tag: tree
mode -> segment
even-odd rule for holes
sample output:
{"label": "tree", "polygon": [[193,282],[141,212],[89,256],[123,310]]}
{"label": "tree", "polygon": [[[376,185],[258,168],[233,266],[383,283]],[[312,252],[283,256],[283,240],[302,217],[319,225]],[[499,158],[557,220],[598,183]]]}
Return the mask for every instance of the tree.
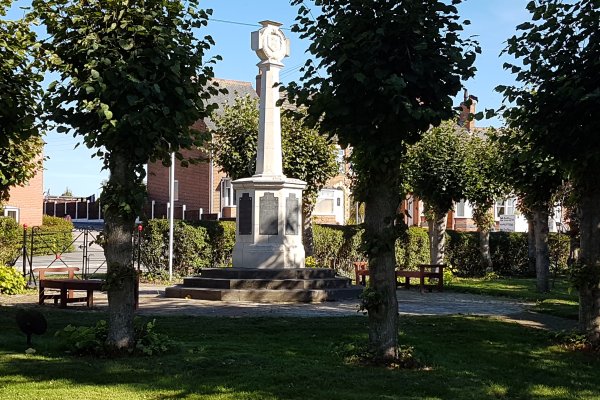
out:
{"label": "tree", "polygon": [[430,129],[409,151],[410,188],[416,196],[425,202],[428,212],[434,217],[429,219],[430,252],[432,264],[442,264],[444,259],[445,233],[446,229],[447,213],[452,210],[454,203],[459,201],[465,197],[464,182],[464,176],[466,167],[468,132],[453,121],[445,121],[438,127]]}
{"label": "tree", "polygon": [[540,292],[549,292],[550,258],[548,242],[548,221],[554,207],[554,196],[562,185],[562,172],[554,159],[548,155],[538,153],[521,131],[512,129],[503,129],[496,132],[494,139],[500,142],[500,150],[503,156],[504,174],[514,192],[519,197],[519,207],[532,223],[529,228],[533,230],[535,256],[536,289]]}
{"label": "tree", "polygon": [[[311,216],[315,206],[318,193],[329,179],[338,173],[338,166],[336,160],[336,148],[317,128],[313,129],[304,125],[302,119],[293,118],[285,114],[281,117],[282,131],[282,141],[283,171],[285,175],[307,182],[307,186],[303,193],[303,220],[305,249],[307,255],[312,255],[312,227]],[[214,143],[212,150],[216,161],[227,174],[234,179],[248,177],[254,174],[257,148],[259,118],[258,99],[252,99],[247,96],[237,98],[232,106],[226,106],[221,115],[213,117],[215,122]]]}
{"label": "tree", "polygon": [[518,85],[498,87],[508,101],[516,105],[503,111],[511,127],[523,130],[532,146],[553,157],[566,172],[572,182],[579,201],[581,246],[578,263],[574,267],[575,285],[579,288],[580,306],[580,326],[594,343],[600,343],[600,173],[600,143],[597,130],[600,125],[598,77],[600,69],[600,8],[597,0],[581,0],[573,2],[565,2],[557,0],[536,0],[528,3],[527,7],[533,22],[526,22],[518,26],[518,34],[508,39],[506,52],[520,60],[519,65],[508,63],[504,65],[515,74]]}
{"label": "tree", "polygon": [[103,1],[33,0],[34,9],[47,28],[50,38],[43,46],[47,53],[48,69],[59,74],[58,81],[51,83],[45,98],[46,119],[57,123],[59,132],[71,132],[90,148],[96,148],[110,174],[101,196],[105,221],[105,254],[107,262],[107,282],[109,305],[109,329],[107,345],[116,351],[132,346],[135,272],[132,260],[132,230],[145,198],[143,181],[146,163],[160,160],[167,164],[172,151],[181,159],[180,149],[203,145],[207,135],[190,128],[193,123],[209,114],[216,105],[208,103],[209,96],[218,90],[207,82],[213,75],[211,66],[202,62],[204,53],[212,43],[212,38],[196,39],[192,31],[205,25],[210,11],[197,10],[198,1],[158,0]]}
{"label": "tree", "polygon": [[468,155],[465,172],[466,186],[466,197],[473,206],[473,218],[478,229],[482,267],[486,270],[492,270],[492,263],[489,244],[489,234],[495,223],[495,217],[493,213],[493,208],[496,200],[508,194],[510,190],[506,178],[502,173],[504,166],[501,152],[497,144],[489,138],[493,130],[489,130],[483,135],[473,135],[468,142]]}
{"label": "tree", "polygon": [[68,187],[67,186],[61,196],[68,196],[72,197],[73,195],[73,194],[72,190]]}
{"label": "tree", "polygon": [[401,197],[400,190],[403,175],[400,167],[405,160],[407,146],[417,141],[426,130],[452,117],[452,98],[461,88],[461,80],[474,75],[473,61],[479,49],[469,40],[462,39],[458,33],[462,28],[454,0],[451,5],[441,1],[320,0],[313,3],[322,9],[315,19],[303,0],[292,0],[292,4],[300,7],[293,30],[311,41],[308,50],[316,59],[305,64],[301,85],[293,83],[287,87],[288,99],[307,108],[309,122],[320,124],[324,131],[336,136],[342,146],[352,145],[351,163],[357,182],[354,192],[358,200],[366,202],[365,221],[365,248],[369,257],[370,285],[363,297],[363,305],[368,310],[370,331],[369,338],[376,359],[386,362],[397,359],[398,351],[398,306],[396,297],[394,244],[401,226],[396,214]]}
{"label": "tree", "polygon": [[[32,22],[30,15],[16,21],[0,20],[0,204],[9,199],[9,191],[11,187],[24,184],[42,169],[42,150],[43,144],[39,127],[36,123],[36,116],[38,112],[38,106],[42,92],[40,84],[44,77],[39,70],[39,57],[35,57],[36,47],[36,34],[29,29]],[[12,0],[0,0],[0,17],[6,16],[6,10],[12,5]]]}

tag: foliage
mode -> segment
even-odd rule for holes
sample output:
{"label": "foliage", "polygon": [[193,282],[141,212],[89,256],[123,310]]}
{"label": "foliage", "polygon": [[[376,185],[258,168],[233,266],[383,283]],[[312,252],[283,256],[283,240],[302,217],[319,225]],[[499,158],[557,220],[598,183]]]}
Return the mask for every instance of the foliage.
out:
{"label": "foliage", "polygon": [[22,229],[14,219],[6,217],[0,217],[0,265],[12,265],[21,253],[22,249],[23,233]]}
{"label": "foliage", "polygon": [[144,180],[146,164],[159,160],[169,166],[172,152],[186,166],[181,150],[203,146],[209,134],[191,128],[195,122],[208,116],[217,106],[208,99],[219,92],[215,84],[211,84],[213,59],[205,64],[204,56],[214,42],[209,36],[199,39],[196,30],[206,25],[211,11],[199,10],[197,0],[182,1],[175,0],[115,1],[91,0],[83,2],[72,0],[32,0],[35,13],[46,27],[49,39],[42,44],[46,67],[59,78],[50,84],[44,98],[44,121],[56,124],[57,132],[70,132],[88,147],[96,149],[95,155],[102,159],[104,167],[110,171],[110,176],[103,188],[101,199],[104,209],[106,243],[104,249],[107,261],[107,281],[119,280],[122,284],[109,286],[109,343],[116,348],[130,348],[133,344],[133,301],[134,279],[132,260],[132,230],[136,216],[140,215],[146,198]]}
{"label": "foliage", "polygon": [[453,204],[465,198],[465,168],[466,170],[468,132],[463,128],[459,127],[454,121],[445,121],[439,126],[428,130],[418,142],[410,148],[408,167],[411,192],[417,197],[422,200],[437,214],[445,214],[453,209]]}
{"label": "foliage", "polygon": [[18,272],[15,268],[8,266],[0,265],[0,293],[5,294],[12,295],[21,293],[25,290],[26,286],[26,281],[22,274]]}
{"label": "foliage", "polygon": [[224,267],[231,266],[231,261],[232,253],[235,242],[235,221],[213,221],[203,220],[201,221],[195,221],[191,223],[193,226],[197,226],[205,228],[208,234],[210,245],[212,251],[211,266],[216,267]]}
{"label": "foliage", "polygon": [[[327,180],[338,173],[335,146],[320,133],[318,128],[309,128],[304,125],[302,118],[303,114],[299,110],[294,118],[286,114],[281,116],[282,150],[283,172],[286,176],[307,181],[307,186],[303,193],[303,206],[306,216],[311,213],[319,191],[325,184]],[[216,127],[214,133],[214,142],[212,148],[216,162],[233,180],[254,175],[257,149],[259,118],[258,100],[246,96],[236,98],[234,105],[226,106],[221,114],[213,117]]]}
{"label": "foliage", "polygon": [[[41,154],[43,143],[36,119],[42,90],[40,86],[43,76],[39,69],[41,59],[37,53],[38,46],[36,35],[30,28],[32,17],[28,15],[21,19],[13,21],[0,19],[0,178],[0,203],[8,200],[10,187],[24,184],[42,169]],[[4,17],[13,0],[0,0],[0,17]]]}
{"label": "foliage", "polygon": [[473,218],[475,222],[480,230],[489,230],[493,225],[494,219],[490,212],[496,200],[505,196],[510,192],[510,188],[507,183],[503,172],[504,164],[503,155],[497,143],[490,139],[494,131],[491,127],[484,135],[474,135],[468,142],[468,146],[466,166],[464,173],[466,181],[466,197],[473,206]]}
{"label": "foliage", "polygon": [[[492,260],[494,264],[494,271],[500,276],[528,276],[528,251],[527,234],[518,232],[491,232],[490,237],[490,251]],[[447,262],[454,273],[461,277],[483,277],[486,273],[480,262],[481,255],[478,248],[478,236],[476,232],[467,232],[447,231],[448,235],[447,250]],[[549,233],[549,244],[551,256],[551,260],[554,264],[554,273],[563,273],[567,272],[568,244],[568,238],[564,235]]]}
{"label": "foliage", "polygon": [[[202,227],[195,227],[178,220],[174,223],[173,264],[174,275],[185,276],[199,271],[199,269],[211,266],[212,252],[209,236],[206,229]],[[153,277],[165,276],[168,272],[168,253],[169,221],[165,219],[155,219],[147,222],[143,231],[141,249],[141,261]]]}
{"label": "foliage", "polygon": [[314,252],[313,257],[319,266],[335,268],[337,272],[345,276],[351,277],[354,272],[352,262],[364,260],[365,256],[362,246],[362,237],[364,230],[357,226],[345,225],[347,226],[331,225],[313,225],[314,245]]}
{"label": "foliage", "polygon": [[[111,351],[106,345],[106,341],[108,334],[108,323],[104,320],[100,320],[93,326],[78,326],[68,325],[61,330],[56,331],[55,335],[60,341],[60,347],[68,353],[79,356],[89,355],[99,357],[111,356]],[[150,356],[167,352],[172,346],[172,344],[166,335],[158,333],[155,331],[156,320],[146,322],[136,318],[134,322],[134,331],[135,343],[134,347],[129,350],[130,354]]]}
{"label": "foliage", "polygon": [[424,228],[416,227],[411,227],[407,230],[406,235],[398,239],[396,243],[396,263],[403,269],[417,269],[417,264],[430,264],[429,243],[428,231]]}
{"label": "foliage", "polygon": [[[33,255],[48,255],[72,252],[74,249],[74,242],[73,233],[74,227],[73,222],[64,218],[43,215],[43,219],[42,226],[36,227],[28,228],[28,235],[33,235]],[[26,246],[30,246],[30,241]],[[28,247],[28,252],[32,251]]]}
{"label": "foliage", "polygon": [[600,65],[598,38],[600,27],[600,9],[596,0],[582,0],[574,2],[564,2],[557,0],[538,0],[529,2],[527,7],[532,19],[517,26],[518,33],[507,40],[505,52],[519,59],[520,63],[506,63],[504,67],[511,70],[519,86],[498,86],[497,90],[503,93],[506,99],[516,105],[506,109],[503,114],[510,126],[521,130],[532,147],[538,150],[540,158],[552,157],[579,183],[600,181],[597,172],[600,162],[600,144],[597,139],[597,127],[600,123],[597,106],[600,95],[597,89],[597,72]]}
{"label": "foliage", "polygon": [[313,256],[309,256],[305,258],[305,267],[308,268],[317,268],[318,266],[318,265]]}

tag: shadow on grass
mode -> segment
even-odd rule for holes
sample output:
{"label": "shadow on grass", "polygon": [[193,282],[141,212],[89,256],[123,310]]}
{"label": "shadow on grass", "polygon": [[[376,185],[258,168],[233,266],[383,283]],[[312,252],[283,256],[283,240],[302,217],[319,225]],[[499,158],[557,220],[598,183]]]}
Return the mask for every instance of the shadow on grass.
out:
{"label": "shadow on grass", "polygon": [[333,318],[237,318],[165,317],[157,318],[157,328],[181,344],[177,351],[159,357],[110,359],[79,358],[61,355],[52,333],[70,323],[90,325],[104,316],[98,313],[47,310],[50,333],[33,339],[37,355],[24,355],[25,338],[19,334],[14,321],[15,308],[0,308],[0,375],[8,378],[0,388],[0,398],[11,398],[10,393],[18,393],[24,398],[33,398],[43,391],[45,398],[107,398],[136,398],[285,399],[594,399],[599,397],[600,360],[581,354],[569,353],[551,345],[546,333],[493,319],[468,317],[401,317],[401,343],[414,346],[416,353],[429,368],[407,371],[357,366],[346,363],[337,350],[342,344],[365,342],[368,337],[367,319],[363,317]]}

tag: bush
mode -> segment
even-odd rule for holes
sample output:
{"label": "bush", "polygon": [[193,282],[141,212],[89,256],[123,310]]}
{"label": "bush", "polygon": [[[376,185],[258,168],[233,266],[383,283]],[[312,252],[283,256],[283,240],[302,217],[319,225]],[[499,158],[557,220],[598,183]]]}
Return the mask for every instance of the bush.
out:
{"label": "bush", "polygon": [[14,219],[6,217],[0,217],[0,265],[13,265],[15,261],[20,255],[22,250],[23,234],[23,230]]}
{"label": "bush", "polygon": [[24,277],[13,267],[5,266],[0,265],[0,293],[11,295],[22,293],[26,287],[26,281]]}
{"label": "bush", "polygon": [[524,276],[528,274],[528,242],[526,233],[516,232],[492,232],[490,235],[490,248],[493,270],[497,274],[503,276]]}
{"label": "bush", "polygon": [[[211,266],[212,251],[206,229],[202,227],[195,227],[179,220],[174,222],[173,263],[174,275],[183,276],[197,272],[199,269]],[[169,222],[165,219],[155,219],[147,222],[143,231],[140,256],[142,262],[146,267],[149,274],[155,278],[165,278],[168,271],[168,250]]]}
{"label": "bush", "polygon": [[234,244],[235,244],[236,226],[235,222],[231,221],[196,221],[191,224],[194,226],[199,226],[205,228],[208,234],[212,251],[211,264],[214,267],[230,267],[232,263],[232,255]]}
{"label": "bush", "polygon": [[430,262],[429,241],[428,232],[425,228],[415,227],[410,227],[404,236],[398,239],[395,246],[396,263],[404,269],[416,269],[417,265],[422,264],[429,264]]}
{"label": "bush", "polygon": [[[100,356],[101,357],[111,355],[105,345],[108,334],[108,326],[105,320],[101,320],[91,327],[81,326],[77,327],[69,325],[63,329],[56,332],[55,335],[61,342],[59,346],[68,353],[81,356],[86,355]],[[171,343],[167,336],[155,332],[155,320],[145,323],[137,318],[134,321],[134,344],[133,348],[128,350],[130,354],[149,355],[164,353],[171,347]]]}
{"label": "bush", "polygon": [[481,266],[481,258],[479,250],[478,232],[467,232],[447,231],[447,236],[445,256],[446,263],[455,275],[461,277],[466,277],[483,276],[485,272]]}
{"label": "bush", "polygon": [[[45,255],[65,253],[74,251],[74,246],[73,231],[74,227],[72,222],[63,218],[44,215],[43,218],[43,225],[38,227],[28,228],[28,235],[34,234],[33,251],[33,255]],[[30,242],[26,245],[30,247]],[[28,248],[28,253],[32,250]]]}
{"label": "bush", "polygon": [[352,276],[354,270],[352,264],[353,261],[359,261],[365,259],[361,244],[364,230],[354,225],[348,225],[344,226],[336,225],[314,225],[313,229],[314,251],[313,256],[318,265],[333,268],[340,274],[346,276]]}

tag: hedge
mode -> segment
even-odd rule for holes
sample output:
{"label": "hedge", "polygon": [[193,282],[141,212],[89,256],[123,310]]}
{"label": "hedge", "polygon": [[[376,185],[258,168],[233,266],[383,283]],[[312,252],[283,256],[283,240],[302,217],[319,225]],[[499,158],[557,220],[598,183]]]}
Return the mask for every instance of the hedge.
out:
{"label": "hedge", "polygon": [[[195,273],[200,269],[211,266],[212,250],[207,231],[204,227],[196,227],[179,220],[174,222],[173,240],[173,273],[177,276],[183,276]],[[140,254],[141,260],[152,278],[165,278],[168,271],[168,255],[169,221],[165,219],[155,219],[146,222],[143,230]]]}
{"label": "hedge", "polygon": [[[352,276],[352,261],[366,259],[360,250],[360,238],[363,231],[355,226],[316,225],[313,230],[314,236],[314,257],[318,265],[335,267],[341,274]],[[490,237],[490,249],[495,273],[505,276],[528,276],[528,246],[526,233],[491,232]],[[445,261],[455,275],[465,277],[485,276],[480,260],[478,232],[465,232],[447,231]],[[410,227],[404,236],[396,241],[396,263],[404,268],[415,269],[418,264],[430,262],[429,253],[429,242],[427,229],[418,227]],[[552,272],[565,273],[567,266],[569,237],[550,232],[549,239]]]}
{"label": "hedge", "polygon": [[231,266],[232,261],[231,260],[233,248],[235,241],[235,235],[236,223],[233,221],[194,221],[191,225],[206,229],[211,247],[212,256],[211,257],[211,265],[217,267]]}
{"label": "hedge", "polygon": [[15,260],[18,258],[22,250],[23,232],[22,228],[14,219],[6,217],[0,217],[0,265],[13,265]]}

